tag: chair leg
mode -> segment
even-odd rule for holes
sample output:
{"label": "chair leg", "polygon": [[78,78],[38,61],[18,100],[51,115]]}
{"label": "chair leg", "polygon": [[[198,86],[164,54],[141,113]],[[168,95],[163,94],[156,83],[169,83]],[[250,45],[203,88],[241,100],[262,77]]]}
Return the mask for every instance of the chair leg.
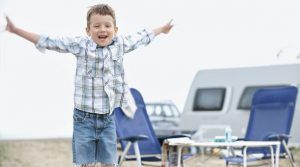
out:
{"label": "chair leg", "polygon": [[135,152],[137,163],[137,167],[142,167],[141,158],[141,157],[139,149],[138,142],[133,142]]}
{"label": "chair leg", "polygon": [[184,165],[181,164],[182,160],[181,158],[182,152],[183,147],[181,146],[177,146],[177,165],[178,167],[182,167]]}
{"label": "chair leg", "polygon": [[286,140],[282,140],[282,143],[287,154],[290,162],[293,167],[297,167],[296,166],[293,156],[290,151],[285,141]]}
{"label": "chair leg", "polygon": [[132,142],[128,142],[124,150],[124,152],[123,152],[121,157],[119,161],[119,165],[117,166],[121,167],[126,155],[127,155],[128,152],[131,146]]}

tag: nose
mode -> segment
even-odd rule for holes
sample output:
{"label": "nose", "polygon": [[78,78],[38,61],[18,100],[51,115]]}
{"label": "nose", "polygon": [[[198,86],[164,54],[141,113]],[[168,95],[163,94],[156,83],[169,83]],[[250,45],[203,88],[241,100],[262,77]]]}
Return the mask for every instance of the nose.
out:
{"label": "nose", "polygon": [[105,26],[100,26],[100,31],[105,31]]}

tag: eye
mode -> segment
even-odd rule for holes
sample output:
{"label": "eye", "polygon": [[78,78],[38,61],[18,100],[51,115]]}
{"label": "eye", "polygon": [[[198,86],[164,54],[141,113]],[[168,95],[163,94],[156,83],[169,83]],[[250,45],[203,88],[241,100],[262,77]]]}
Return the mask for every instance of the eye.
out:
{"label": "eye", "polygon": [[94,28],[99,28],[101,26],[97,25],[94,25]]}
{"label": "eye", "polygon": [[104,26],[107,28],[110,28],[111,26],[112,25],[108,24]]}

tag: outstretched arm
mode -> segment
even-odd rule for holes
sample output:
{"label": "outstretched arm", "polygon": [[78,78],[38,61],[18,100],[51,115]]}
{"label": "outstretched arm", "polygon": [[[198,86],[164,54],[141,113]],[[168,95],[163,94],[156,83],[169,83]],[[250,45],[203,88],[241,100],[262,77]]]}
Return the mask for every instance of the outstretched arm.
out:
{"label": "outstretched arm", "polygon": [[30,32],[24,30],[15,26],[8,16],[6,16],[7,24],[6,29],[7,31],[15,34],[20,36],[21,37],[22,37],[27,40],[35,44],[37,43],[40,37],[40,35]]}
{"label": "outstretched arm", "polygon": [[141,45],[148,45],[154,38],[156,36],[162,33],[167,34],[173,28],[172,21],[171,19],[168,23],[160,27],[156,28],[151,31],[145,30],[138,32],[135,34],[129,35],[124,38],[123,39],[123,43],[124,53],[127,53],[137,48]]}
{"label": "outstretched arm", "polygon": [[154,32],[155,36],[156,36],[162,33],[166,34],[170,32],[169,31],[173,28],[172,21],[174,20],[170,20],[168,23],[160,27],[156,28],[152,30]]}
{"label": "outstretched arm", "polygon": [[61,37],[53,37],[40,35],[35,33],[29,32],[18,27],[14,25],[10,18],[6,16],[7,23],[6,30],[7,31],[15,34],[31,42],[36,46],[38,50],[44,52],[45,49],[51,50],[63,53],[71,53],[75,55],[77,55],[82,52],[81,51],[86,49],[82,47],[82,43],[86,42],[84,38],[79,37],[75,38]]}

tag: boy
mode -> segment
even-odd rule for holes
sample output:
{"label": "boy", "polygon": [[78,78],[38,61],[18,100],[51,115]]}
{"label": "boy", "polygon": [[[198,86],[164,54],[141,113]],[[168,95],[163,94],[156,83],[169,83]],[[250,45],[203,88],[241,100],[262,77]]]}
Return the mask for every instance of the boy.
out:
{"label": "boy", "polygon": [[87,13],[87,23],[86,32],[89,37],[78,37],[72,38],[64,37],[56,38],[44,36],[29,32],[15,26],[10,19],[6,17],[7,23],[6,30],[22,37],[35,44],[39,50],[43,50],[47,49],[65,53],[73,53],[77,59],[77,63],[75,83],[73,126],[73,162],[78,166],[94,166],[99,162],[105,167],[111,167],[117,164],[117,152],[116,133],[113,112],[115,108],[120,107],[128,117],[133,117],[135,110],[135,106],[124,76],[123,61],[123,55],[135,49],[141,45],[147,45],[158,35],[162,33],[167,34],[173,27],[170,22],[163,26],[156,28],[151,31],[144,30],[132,35],[123,37],[116,36],[118,29],[116,22],[114,10],[109,6],[105,4],[99,4],[91,7]]}

